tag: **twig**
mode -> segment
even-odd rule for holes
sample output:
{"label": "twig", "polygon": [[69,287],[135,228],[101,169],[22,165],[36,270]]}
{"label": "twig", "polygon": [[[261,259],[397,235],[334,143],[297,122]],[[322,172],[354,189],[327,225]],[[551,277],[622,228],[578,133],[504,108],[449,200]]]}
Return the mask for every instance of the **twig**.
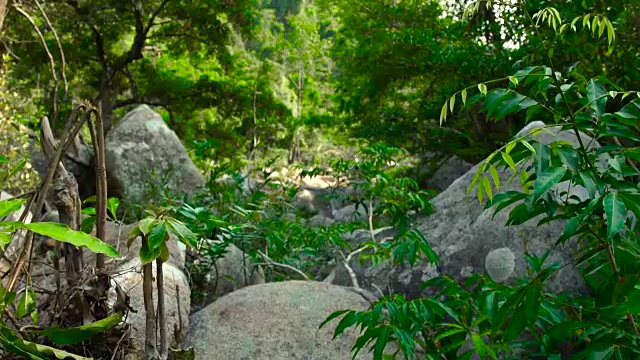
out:
{"label": "twig", "polygon": [[118,353],[118,350],[123,340],[129,335],[130,329],[128,326],[126,330],[125,330],[120,338],[116,344],[115,348],[114,346],[114,351],[111,357],[111,360],[115,360],[116,357]]}
{"label": "twig", "polygon": [[[352,284],[354,288],[359,290],[361,289],[358,282],[357,277],[354,270],[350,267],[349,262],[352,256],[355,252],[350,253],[347,258],[344,255],[340,250],[340,253],[344,260],[343,261],[343,265],[349,274],[351,279]],[[357,250],[360,251],[365,250],[366,246],[359,249]]]}
{"label": "twig", "polygon": [[40,11],[48,26],[51,30],[55,38],[60,52],[61,60],[61,72],[63,80],[65,90],[65,94],[63,98],[66,98],[68,91],[68,82],[66,76],[66,63],[65,56],[60,38],[59,37],[55,28],[50,21],[46,13],[38,1],[34,0],[34,2]]}
{"label": "twig", "polygon": [[[95,113],[95,121],[89,120],[89,126],[91,134],[95,157],[95,169],[97,197],[96,214],[96,237],[103,241],[106,239],[105,229],[106,225],[107,201],[107,188],[104,141],[104,134],[103,123],[101,117],[101,110],[92,107],[88,112],[90,118],[91,113]],[[101,272],[105,267],[105,258],[104,254],[96,254],[96,269]]]}
{"label": "twig", "polygon": [[50,61],[51,69],[54,82],[59,82],[56,74],[55,65],[55,61],[47,45],[44,37],[39,28],[33,19],[29,14],[16,4],[14,2],[13,7],[27,19],[31,24],[33,28],[37,33]]}
{"label": "twig", "polygon": [[174,336],[176,344],[179,345],[182,343],[182,335],[183,327],[182,316],[181,307],[179,285],[177,284],[175,285],[176,291],[176,296],[177,310],[178,320],[179,326],[176,328],[174,328]]}
{"label": "twig", "polygon": [[[286,264],[279,263],[272,260],[266,255],[259,250],[258,249],[258,254],[262,257],[265,262],[264,266],[265,265],[267,265],[276,266],[288,269],[297,273],[302,276],[305,280],[310,281],[312,281],[310,277],[300,270],[290,265]],[[256,265],[263,265],[261,264],[253,264]]]}
{"label": "twig", "polygon": [[158,297],[157,301],[158,315],[158,323],[160,335],[160,351],[159,349],[160,359],[166,359],[168,355],[167,325],[166,320],[165,297],[164,281],[163,262],[161,258],[156,258],[156,277],[157,293]]}
{"label": "twig", "polygon": [[58,83],[59,81],[56,72],[55,65],[55,61],[46,43],[46,41],[42,33],[33,19],[27,12],[18,6],[18,4],[13,4],[13,7],[26,18],[31,24],[33,28],[36,32],[50,60],[51,70],[54,82],[54,89],[52,103],[52,107],[53,107],[51,116],[54,120],[57,116],[57,103]]}

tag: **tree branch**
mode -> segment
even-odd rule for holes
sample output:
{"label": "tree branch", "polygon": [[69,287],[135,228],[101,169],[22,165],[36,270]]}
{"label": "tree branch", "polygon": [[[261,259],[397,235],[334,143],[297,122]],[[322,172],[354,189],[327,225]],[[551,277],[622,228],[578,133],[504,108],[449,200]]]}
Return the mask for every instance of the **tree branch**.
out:
{"label": "tree branch", "polygon": [[85,24],[90,28],[94,35],[96,44],[96,50],[98,58],[100,62],[103,66],[107,67],[107,62],[103,36],[95,25],[91,21],[88,10],[85,8],[81,8],[76,0],[66,0],[66,3],[73,8]]}
{"label": "tree branch", "polygon": [[113,67],[113,72],[116,73],[123,70],[127,65],[134,61],[142,58],[143,56],[142,52],[146,42],[148,34],[153,25],[156,18],[168,2],[168,0],[163,0],[159,7],[153,12],[146,27],[144,23],[144,15],[142,9],[132,0],[133,7],[133,11],[135,22],[135,32],[134,41],[130,49],[127,53],[116,60]]}

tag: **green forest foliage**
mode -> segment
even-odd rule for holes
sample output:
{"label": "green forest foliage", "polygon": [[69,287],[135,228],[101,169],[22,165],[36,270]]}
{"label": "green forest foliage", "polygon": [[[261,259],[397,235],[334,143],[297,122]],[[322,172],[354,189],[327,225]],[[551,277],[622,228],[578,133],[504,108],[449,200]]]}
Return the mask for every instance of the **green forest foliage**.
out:
{"label": "green forest foliage", "polygon": [[[548,55],[529,26],[523,9],[535,12],[545,5],[541,0],[522,3],[479,3],[478,12],[463,22],[467,1],[368,1],[348,2],[328,0],[273,1],[261,3],[216,1],[204,3],[153,1],[138,3],[126,1],[104,2],[57,1],[44,3],[41,9],[27,1],[21,8],[39,27],[55,63],[55,78],[49,58],[27,18],[10,6],[3,32],[5,47],[1,50],[16,60],[9,82],[25,97],[54,114],[51,100],[56,90],[58,120],[70,111],[70,100],[87,98],[102,101],[103,112],[110,123],[140,102],[156,106],[173,129],[202,159],[247,159],[256,144],[262,153],[273,148],[288,150],[300,136],[304,147],[313,148],[309,129],[321,129],[343,141],[355,138],[377,141],[404,148],[422,157],[425,152],[443,155],[456,154],[470,161],[478,161],[521,127],[526,118],[520,114],[490,121],[475,108],[463,109],[446,127],[438,124],[441,105],[456,90],[491,79],[501,78],[528,66],[537,64]],[[604,75],[615,85],[629,89],[639,84],[637,14],[639,4],[632,2],[579,1],[558,3],[557,10],[568,18],[589,13],[604,14],[615,26],[618,34],[613,52],[604,41],[593,42],[588,31],[571,33],[559,38],[550,29],[541,29],[559,72],[578,72],[587,78]],[[64,64],[55,38],[59,37],[65,57]],[[33,88],[42,89],[40,96],[33,97]]]}
{"label": "green forest foliage", "polygon": [[[473,1],[310,0],[290,1],[66,1],[10,3],[2,32],[1,110],[0,139],[20,139],[15,146],[2,150],[13,156],[29,141],[12,136],[25,127],[35,128],[36,118],[46,112],[60,128],[74,101],[89,99],[100,103],[107,130],[131,107],[144,103],[155,107],[189,148],[196,163],[206,171],[238,170],[255,158],[266,182],[246,194],[240,189],[210,189],[208,196],[190,203],[167,201],[162,211],[172,212],[170,223],[202,235],[204,240],[215,237],[242,244],[252,259],[294,267],[302,274],[345,250],[353,250],[376,263],[385,259],[414,264],[421,255],[434,264],[439,262],[425,235],[414,229],[412,214],[428,215],[433,208],[415,179],[401,177],[387,168],[398,152],[421,158],[455,155],[474,163],[482,162],[469,188],[498,212],[513,204],[507,225],[521,224],[543,215],[542,223],[563,220],[566,225],[556,245],[561,246],[571,237],[580,238],[580,257],[576,260],[595,295],[575,297],[544,292],[544,283],[561,265],[545,263],[546,256],[526,255],[528,276],[509,286],[476,273],[462,285],[445,276],[432,279],[423,286],[433,286],[441,297],[409,301],[398,295],[383,298],[365,311],[338,311],[326,321],[341,318],[335,335],[355,325],[364,330],[352,349],[356,352],[371,346],[378,360],[389,342],[399,345],[397,353],[412,359],[418,354],[431,359],[511,356],[515,350],[543,358],[635,358],[640,352],[637,320],[640,297],[638,226],[640,191],[638,187],[638,133],[640,73],[640,3],[633,1],[509,1],[505,2]],[[391,242],[366,242],[361,250],[347,248],[340,225],[321,230],[286,217],[298,188],[270,183],[268,169],[260,167],[279,155],[281,162],[323,162],[318,152],[337,143],[359,148],[358,161],[343,153],[325,162],[337,176],[362,179],[364,197],[356,201],[369,206],[369,229],[380,214],[401,231]],[[606,146],[598,150],[556,142],[546,145],[512,136],[532,119],[573,132],[584,131]],[[497,167],[510,167],[524,190],[501,193]],[[549,190],[562,181],[586,188],[590,199],[553,195]],[[167,257],[163,245],[168,231],[161,226],[155,236],[157,253],[147,253],[146,261]],[[1,157],[0,178],[29,167],[8,157]],[[202,260],[213,260],[223,255],[219,247],[197,249]],[[12,331],[0,335],[22,352],[30,350]],[[101,244],[79,233],[77,243],[95,250]],[[14,213],[21,203],[5,201],[5,214]],[[2,224],[6,234],[22,227],[18,222]],[[286,279],[292,276],[271,270],[270,279]],[[601,155],[608,155],[607,166],[596,166]],[[61,228],[38,230],[60,236]],[[33,303],[27,292],[22,303]]]}

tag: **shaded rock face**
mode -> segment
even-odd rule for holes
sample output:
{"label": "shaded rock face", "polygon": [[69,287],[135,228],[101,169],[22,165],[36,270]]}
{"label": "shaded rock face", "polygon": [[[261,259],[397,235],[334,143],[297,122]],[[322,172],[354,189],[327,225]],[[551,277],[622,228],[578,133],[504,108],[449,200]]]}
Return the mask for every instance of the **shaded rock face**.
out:
{"label": "shaded rock face", "polygon": [[[226,360],[230,359],[245,360],[298,360],[351,359],[350,349],[356,340],[356,331],[347,331],[345,336],[331,340],[337,321],[332,322],[318,331],[319,325],[334,311],[345,309],[363,310],[369,305],[360,295],[346,288],[325,283],[301,281],[287,281],[246,287],[227,295],[192,315],[189,330],[185,338],[185,347],[194,346],[197,360]],[[363,350],[356,359],[371,359],[372,356]]]}
{"label": "shaded rock face", "polygon": [[201,308],[211,303],[216,299],[227,294],[250,285],[262,284],[265,283],[265,276],[261,267],[255,266],[251,263],[251,259],[247,257],[243,251],[231,243],[226,249],[226,254],[221,258],[216,260],[216,266],[205,276],[203,284],[199,284],[198,288],[202,294],[202,299],[195,305]]}
{"label": "shaded rock face", "polygon": [[442,191],[449,187],[455,180],[462,176],[473,167],[473,164],[467,162],[455,156],[452,156],[441,163],[439,167],[424,181],[423,186],[426,188]]}
{"label": "shaded rock face", "polygon": [[[463,280],[474,272],[486,274],[485,265],[488,254],[497,249],[508,249],[514,253],[515,263],[513,272],[507,282],[512,278],[525,275],[525,239],[528,252],[540,256],[553,247],[563,230],[564,222],[556,221],[540,226],[536,226],[541,216],[517,226],[505,226],[510,210],[518,204],[506,208],[492,219],[494,208],[484,209],[485,205],[478,202],[475,189],[467,195],[467,189],[480,165],[476,165],[440,194],[432,200],[435,210],[433,214],[420,222],[419,227],[441,260],[438,266],[424,262],[411,268],[406,264],[399,267],[387,265],[366,269],[367,275],[379,288],[386,289],[390,292],[401,293],[411,298],[425,295],[419,288],[421,283],[435,276],[447,274],[458,280]],[[590,292],[578,270],[571,266],[565,266],[554,275],[547,283],[547,290],[586,294]],[[565,140],[577,148],[578,140],[573,132],[549,129],[551,134],[543,132],[533,139],[547,145],[554,140]],[[551,251],[548,263],[558,262],[565,265],[572,261],[576,247],[573,238],[563,247]],[[513,172],[508,169],[498,169],[501,182],[501,191],[523,191],[518,180],[507,183]],[[588,197],[585,189],[579,186],[569,188],[570,194],[584,199]],[[592,138],[582,134],[583,142],[591,147],[599,146]],[[542,122],[535,122],[527,126],[521,133],[543,126]],[[552,191],[559,192],[568,190],[568,184],[560,183]]]}
{"label": "shaded rock face", "polygon": [[[108,178],[109,196],[119,196],[123,201],[122,209],[132,205],[141,205],[145,202],[149,190],[146,184],[153,183],[162,187],[162,191],[167,191],[177,195],[193,195],[206,180],[189,157],[184,147],[175,133],[165,124],[160,115],[145,105],[141,105],[125,115],[121,121],[109,132],[105,140],[106,163]],[[161,178],[165,179],[166,183],[160,183]]]}

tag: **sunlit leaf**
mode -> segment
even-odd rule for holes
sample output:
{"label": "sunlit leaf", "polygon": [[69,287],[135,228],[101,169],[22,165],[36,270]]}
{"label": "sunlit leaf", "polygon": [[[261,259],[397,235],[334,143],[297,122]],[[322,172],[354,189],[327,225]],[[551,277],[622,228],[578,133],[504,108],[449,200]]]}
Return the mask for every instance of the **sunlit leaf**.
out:
{"label": "sunlit leaf", "polygon": [[0,218],[5,217],[19,210],[24,203],[24,199],[14,198],[15,199],[1,200],[0,203]]}
{"label": "sunlit leaf", "polygon": [[62,328],[55,326],[36,332],[48,338],[56,344],[61,345],[69,345],[78,344],[106,331],[112,328],[120,323],[122,319],[122,313],[116,313],[104,319],[88,324],[77,327],[67,328]]}
{"label": "sunlit leaf", "polygon": [[43,235],[55,240],[71,244],[78,247],[85,247],[94,252],[104,254],[110,257],[115,257],[119,256],[118,252],[110,245],[103,242],[95,237],[80,231],[71,230],[68,226],[59,223],[45,222],[32,223],[26,224],[17,222],[13,223],[16,227],[30,230],[38,234]]}

